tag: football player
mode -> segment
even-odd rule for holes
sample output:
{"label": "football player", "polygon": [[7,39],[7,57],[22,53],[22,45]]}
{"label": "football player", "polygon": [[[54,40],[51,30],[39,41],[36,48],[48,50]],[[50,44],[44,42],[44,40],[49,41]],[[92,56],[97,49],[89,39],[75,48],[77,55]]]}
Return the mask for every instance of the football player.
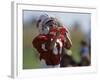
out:
{"label": "football player", "polygon": [[82,39],[81,44],[80,57],[81,57],[80,66],[89,66],[90,64],[90,60],[89,47],[87,41],[83,40]]}
{"label": "football player", "polygon": [[[60,67],[61,56],[62,52],[62,48],[64,47],[68,49],[70,48],[72,44],[71,43],[70,38],[69,40],[67,33],[69,32],[64,28],[62,27],[58,28],[57,22],[55,18],[50,17],[47,15],[43,15],[41,16],[40,17],[40,18],[37,23],[37,26],[40,32],[40,34],[36,37],[34,38],[32,43],[35,48],[36,48],[39,53],[41,62],[45,64],[44,68],[45,67]],[[65,40],[66,37],[66,42]]]}

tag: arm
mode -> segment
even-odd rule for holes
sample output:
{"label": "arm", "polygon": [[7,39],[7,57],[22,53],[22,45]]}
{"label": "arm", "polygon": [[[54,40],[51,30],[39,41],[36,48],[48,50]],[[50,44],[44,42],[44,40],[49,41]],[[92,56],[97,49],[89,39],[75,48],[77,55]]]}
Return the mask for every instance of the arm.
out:
{"label": "arm", "polygon": [[70,38],[68,33],[65,33],[65,48],[70,49],[72,46],[72,42]]}
{"label": "arm", "polygon": [[46,58],[47,54],[46,53],[48,52],[43,49],[42,48],[41,44],[42,46],[42,41],[39,37],[35,37],[37,38],[34,38],[32,42],[33,46],[33,48],[35,48],[37,50],[39,59],[42,60],[43,65],[45,62],[44,61]]}
{"label": "arm", "polygon": [[54,45],[55,45],[56,41],[58,38],[60,34],[60,32],[57,32],[55,37],[52,41],[50,45],[50,49],[53,49]]}
{"label": "arm", "polygon": [[42,42],[41,41],[38,37],[37,37],[33,39],[32,43],[34,48],[40,53],[45,53],[47,51],[44,51],[41,47]]}

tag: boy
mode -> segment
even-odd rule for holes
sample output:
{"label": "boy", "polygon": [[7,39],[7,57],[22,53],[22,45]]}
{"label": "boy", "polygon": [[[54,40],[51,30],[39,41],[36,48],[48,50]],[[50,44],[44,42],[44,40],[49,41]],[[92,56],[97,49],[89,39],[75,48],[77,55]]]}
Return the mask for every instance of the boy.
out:
{"label": "boy", "polygon": [[[42,20],[40,15],[40,19],[39,19],[37,24],[38,30],[39,28],[41,32],[40,33],[37,37],[34,38],[32,43],[35,48],[36,48],[39,53],[41,62],[44,63],[45,67],[44,65],[45,69],[47,67],[60,67],[61,57],[62,52],[62,48],[64,47],[69,49],[71,46],[72,45],[69,38],[68,39],[67,30],[65,28],[61,27],[58,28],[57,22],[55,18],[50,17],[46,15],[45,14],[44,18],[42,14]],[[65,40],[66,37],[66,42]]]}

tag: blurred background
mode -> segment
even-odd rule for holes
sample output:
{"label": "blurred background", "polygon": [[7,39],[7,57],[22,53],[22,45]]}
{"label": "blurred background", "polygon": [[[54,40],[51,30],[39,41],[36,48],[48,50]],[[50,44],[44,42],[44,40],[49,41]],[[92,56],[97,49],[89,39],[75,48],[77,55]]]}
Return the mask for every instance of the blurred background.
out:
{"label": "blurred background", "polygon": [[36,27],[36,23],[38,19],[41,14],[48,14],[50,16],[58,18],[69,30],[71,38],[73,45],[71,49],[72,51],[72,55],[73,61],[74,59],[76,63],[79,63],[81,60],[80,54],[81,44],[80,42],[83,40],[87,41],[87,42],[89,45],[89,51],[91,47],[90,42],[91,44],[91,14],[85,13],[79,13],[67,12],[69,13],[65,12],[57,12],[41,11],[35,11],[27,10],[23,10],[23,69],[32,69],[41,68],[40,62],[39,60],[38,53],[32,45],[32,41],[34,38],[35,37],[39,34],[38,29]]}

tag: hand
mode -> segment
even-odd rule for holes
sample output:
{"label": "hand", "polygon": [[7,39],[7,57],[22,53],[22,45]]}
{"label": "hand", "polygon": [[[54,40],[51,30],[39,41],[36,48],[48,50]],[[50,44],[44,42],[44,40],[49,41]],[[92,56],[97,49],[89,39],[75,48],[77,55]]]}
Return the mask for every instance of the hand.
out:
{"label": "hand", "polygon": [[58,38],[60,36],[60,32],[58,30],[56,33],[56,37]]}
{"label": "hand", "polygon": [[56,37],[58,38],[59,37],[61,33],[60,32],[60,28],[57,28]]}

